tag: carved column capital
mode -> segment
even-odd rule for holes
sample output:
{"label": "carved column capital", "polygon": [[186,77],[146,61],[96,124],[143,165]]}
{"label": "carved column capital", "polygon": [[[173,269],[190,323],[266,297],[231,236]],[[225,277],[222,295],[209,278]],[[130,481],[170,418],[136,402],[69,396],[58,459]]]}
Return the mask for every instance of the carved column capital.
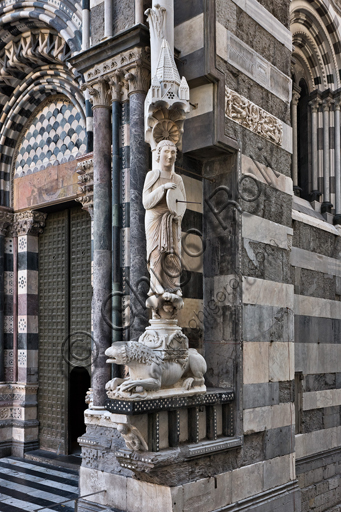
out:
{"label": "carved column capital", "polygon": [[317,113],[319,109],[319,108],[322,103],[321,99],[318,97],[315,98],[309,102],[309,106],[311,107],[311,112],[313,113]]}
{"label": "carved column capital", "polygon": [[111,108],[111,98],[108,81],[106,78],[100,78],[90,84],[83,84],[81,88],[83,91],[88,90],[90,96],[90,100],[93,105],[93,110],[96,108]]}
{"label": "carved column capital", "polygon": [[78,162],[76,171],[78,175],[78,184],[80,196],[75,199],[82,204],[83,210],[87,211],[92,219],[93,217],[93,185],[94,187],[93,178],[93,158],[84,161]]}
{"label": "carved column capital", "polygon": [[292,105],[297,106],[298,103],[300,98],[300,93],[298,91],[294,90],[292,92]]}
{"label": "carved column capital", "polygon": [[125,76],[125,79],[128,83],[129,87],[129,91],[128,95],[136,93],[141,92],[146,94],[148,90],[150,82],[150,71],[144,64],[141,60],[137,60],[134,64],[128,71]]}
{"label": "carved column capital", "polygon": [[47,215],[43,213],[31,210],[27,211],[21,212],[14,214],[14,224],[13,229],[17,236],[21,236],[30,235],[36,236],[42,233],[45,226],[45,222]]}
{"label": "carved column capital", "polygon": [[334,98],[334,108],[335,112],[336,110],[340,110],[341,108],[341,95],[339,94],[337,94]]}
{"label": "carved column capital", "polygon": [[322,105],[323,111],[325,112],[329,111],[331,106],[334,102],[334,100],[332,98],[328,97],[323,100]]}
{"label": "carved column capital", "polygon": [[8,230],[12,224],[13,222],[13,213],[8,211],[2,210],[1,208],[0,213],[0,235],[6,236],[8,232]]}
{"label": "carved column capital", "polygon": [[112,102],[118,101],[122,101],[123,92],[122,89],[124,85],[123,79],[124,75],[123,71],[117,70],[119,71],[116,71],[109,77],[108,82],[110,88],[111,98]]}

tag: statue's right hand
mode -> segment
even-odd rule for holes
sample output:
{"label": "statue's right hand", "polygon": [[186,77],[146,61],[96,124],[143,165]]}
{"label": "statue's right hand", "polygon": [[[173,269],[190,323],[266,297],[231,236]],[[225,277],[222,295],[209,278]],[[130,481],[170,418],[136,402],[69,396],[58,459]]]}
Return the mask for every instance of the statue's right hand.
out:
{"label": "statue's right hand", "polygon": [[166,190],[170,189],[174,189],[178,186],[174,183],[167,183],[164,185],[165,189]]}

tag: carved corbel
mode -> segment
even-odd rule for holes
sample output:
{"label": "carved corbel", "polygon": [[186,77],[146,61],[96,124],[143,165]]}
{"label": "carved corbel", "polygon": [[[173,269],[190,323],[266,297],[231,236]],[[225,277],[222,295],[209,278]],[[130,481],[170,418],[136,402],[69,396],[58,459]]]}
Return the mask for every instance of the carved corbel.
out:
{"label": "carved corbel", "polygon": [[6,236],[8,234],[8,230],[11,226],[13,222],[13,213],[8,211],[2,210],[0,210],[0,235]]}
{"label": "carved corbel", "polygon": [[111,108],[111,96],[109,88],[108,80],[105,78],[99,78],[98,80],[89,84],[83,84],[80,90],[88,90],[90,96],[90,100],[93,105],[93,110],[96,108]]}
{"label": "carved corbel", "polygon": [[165,37],[164,32],[164,26],[166,9],[158,4],[154,8],[150,8],[145,11],[145,15],[147,16],[147,21],[150,27],[150,31],[154,33],[159,39],[163,39]]}
{"label": "carved corbel", "polygon": [[82,209],[88,212],[91,218],[93,218],[93,185],[94,187],[93,178],[93,160],[89,159],[81,162],[78,162],[76,171],[78,175],[78,184],[80,196],[75,199],[82,204]]}
{"label": "carved corbel", "polygon": [[17,236],[23,236],[30,235],[37,236],[43,233],[44,228],[47,215],[43,213],[32,210],[21,212],[14,214],[14,223],[13,230],[16,232]]}

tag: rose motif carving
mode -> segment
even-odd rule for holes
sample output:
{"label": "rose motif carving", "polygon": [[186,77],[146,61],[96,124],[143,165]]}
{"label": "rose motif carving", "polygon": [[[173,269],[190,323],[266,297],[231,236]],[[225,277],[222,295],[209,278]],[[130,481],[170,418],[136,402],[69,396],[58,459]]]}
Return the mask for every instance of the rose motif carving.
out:
{"label": "rose motif carving", "polygon": [[163,140],[169,140],[175,144],[179,143],[180,137],[179,130],[175,122],[168,119],[164,119],[156,124],[153,131],[153,135],[156,143],[158,143]]}
{"label": "rose motif carving", "polygon": [[139,342],[145,345],[150,348],[157,348],[161,346],[162,342],[162,338],[160,338],[158,332],[154,331],[146,331],[139,337]]}

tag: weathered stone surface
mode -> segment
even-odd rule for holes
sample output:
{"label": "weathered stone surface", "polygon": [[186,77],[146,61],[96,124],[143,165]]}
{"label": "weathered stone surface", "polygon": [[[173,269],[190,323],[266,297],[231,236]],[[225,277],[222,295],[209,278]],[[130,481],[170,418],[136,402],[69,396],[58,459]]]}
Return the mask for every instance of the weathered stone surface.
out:
{"label": "weathered stone surface", "polygon": [[104,1],[91,9],[91,39],[93,45],[98,44],[104,36]]}

